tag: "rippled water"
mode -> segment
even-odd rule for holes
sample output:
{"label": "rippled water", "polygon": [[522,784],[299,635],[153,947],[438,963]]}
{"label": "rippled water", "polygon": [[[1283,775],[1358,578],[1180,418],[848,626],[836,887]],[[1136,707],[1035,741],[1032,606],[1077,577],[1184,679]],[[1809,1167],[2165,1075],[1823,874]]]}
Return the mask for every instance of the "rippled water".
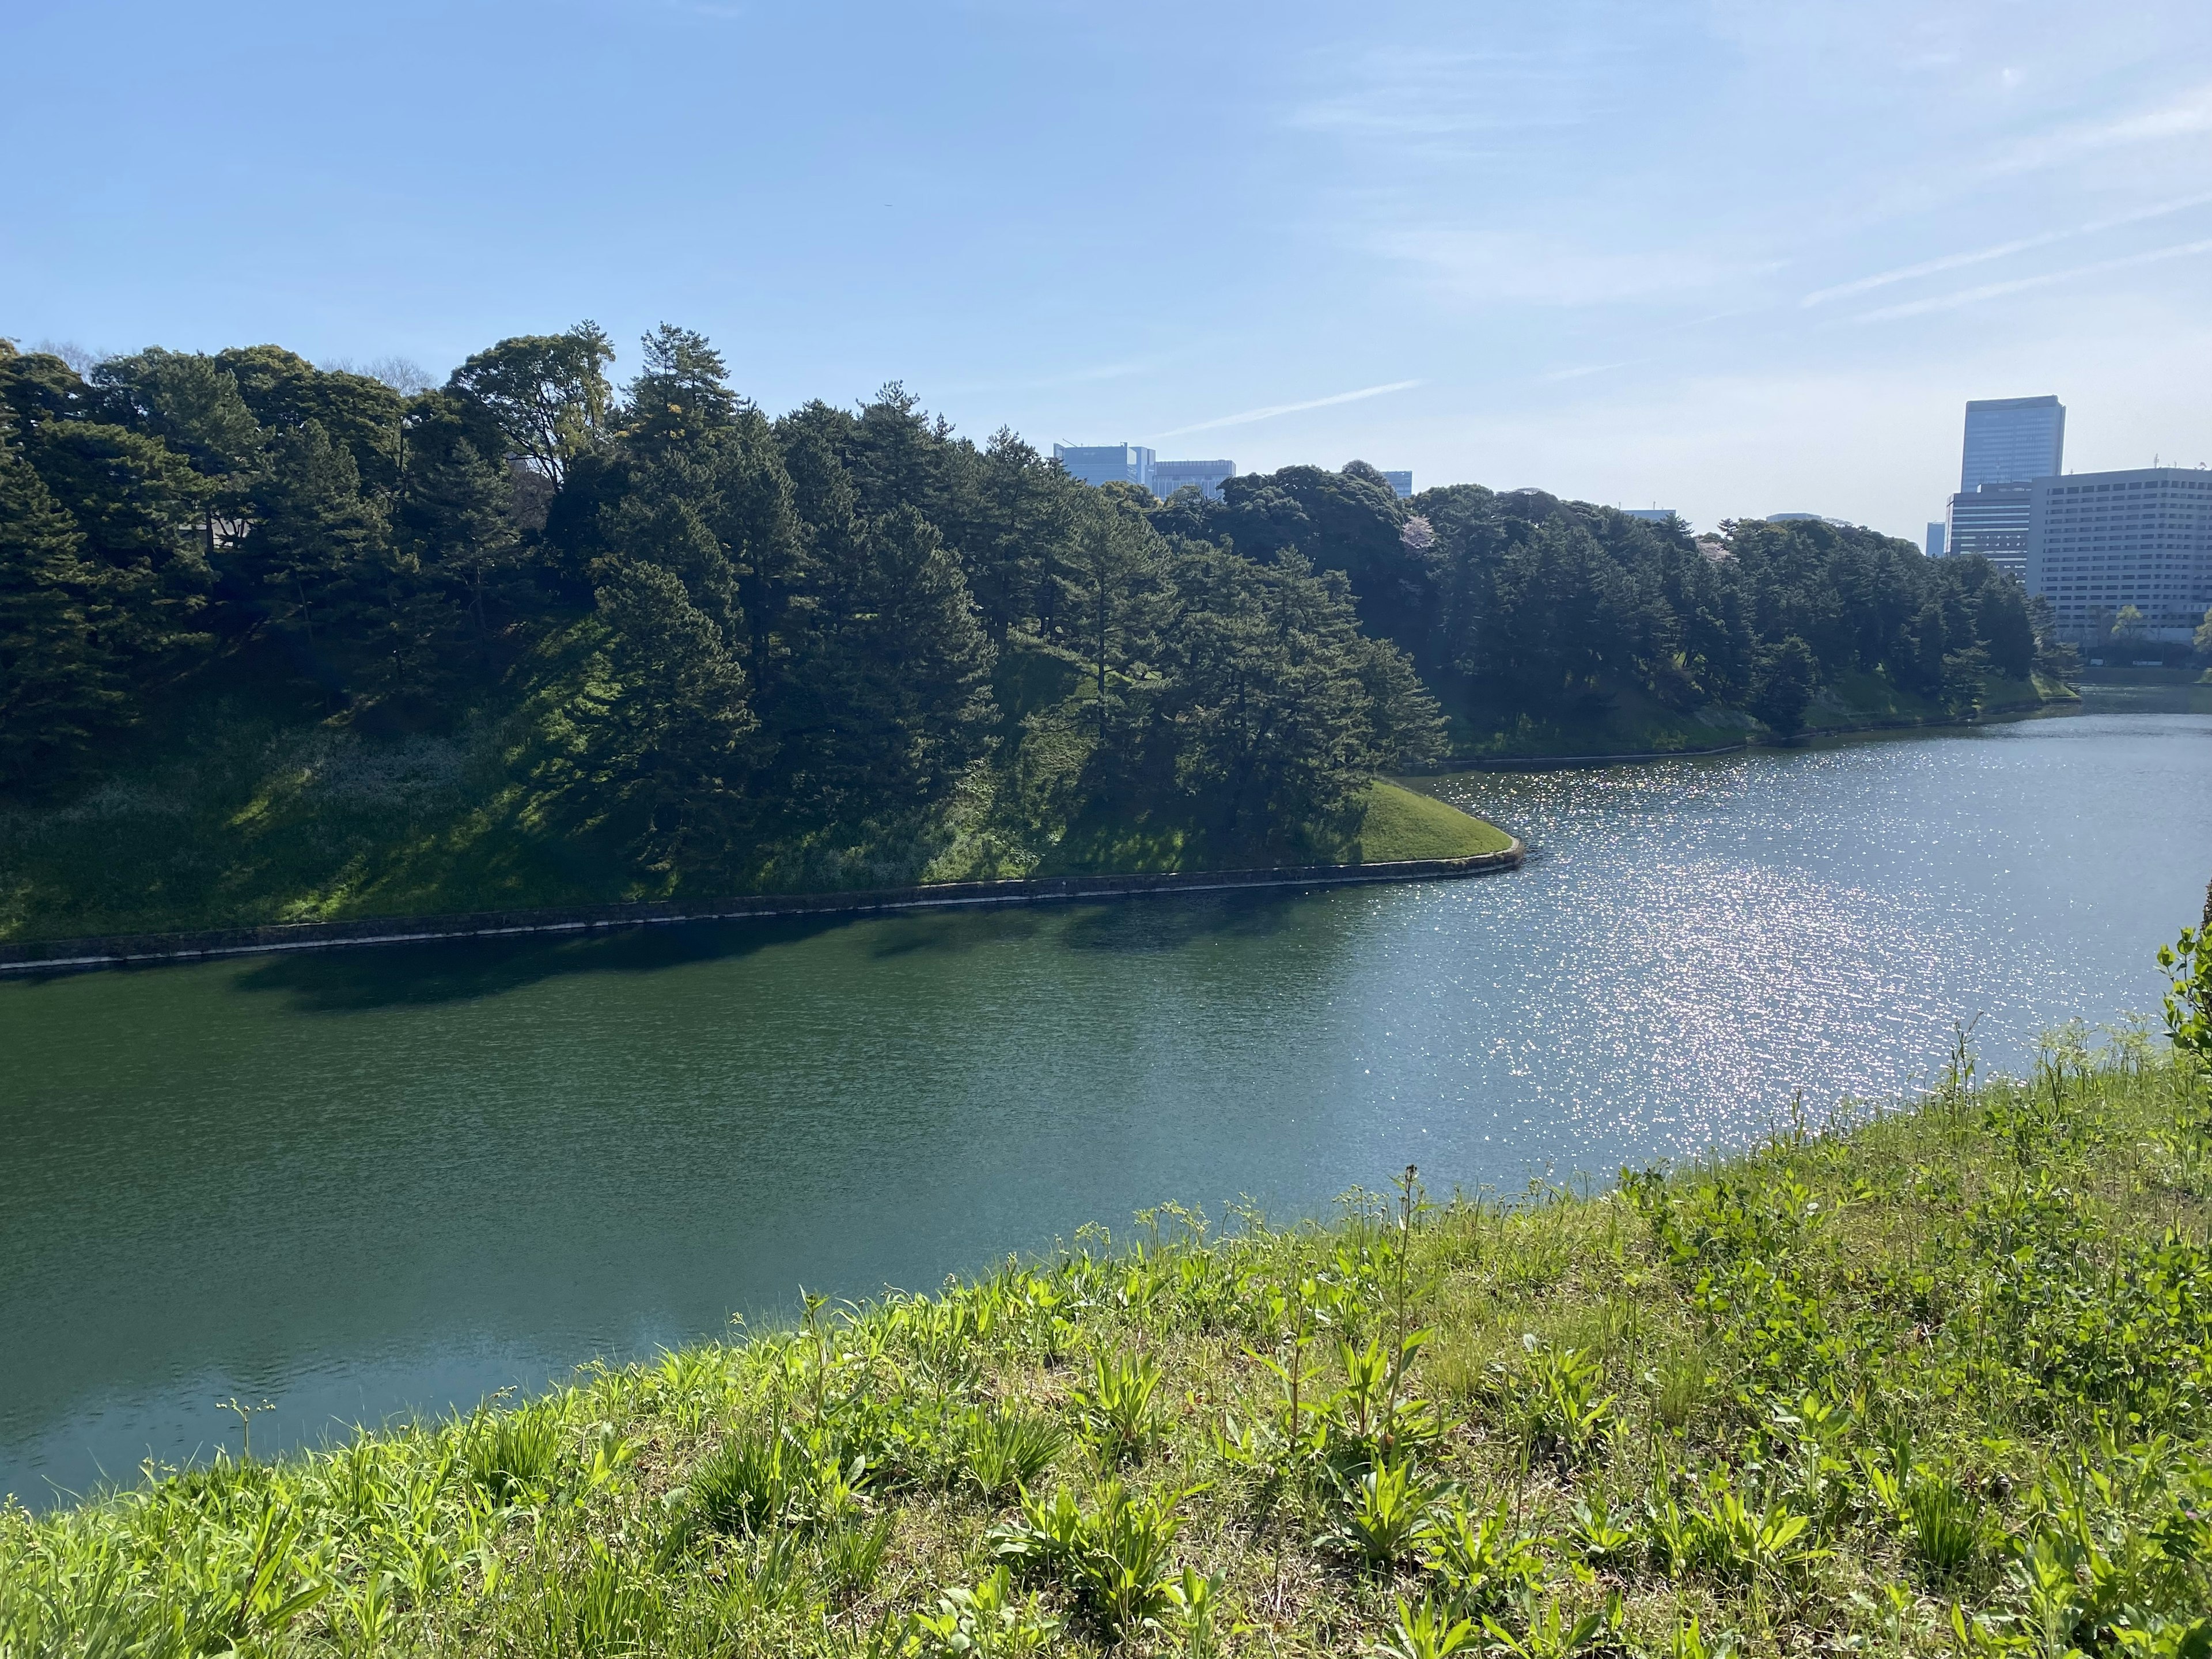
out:
{"label": "rippled water", "polygon": [[1210,1206],[1249,1194],[1277,1216],[1325,1211],[1335,1194],[1418,1161],[1433,1187],[1504,1188],[1746,1140],[1790,1110],[1910,1089],[1934,1071],[1954,1018],[1979,1016],[1986,1059],[2018,1067],[2043,1026],[2155,1006],[2154,946],[2197,915],[2212,864],[2212,716],[2119,712],[1936,735],[1580,773],[1462,775],[1432,787],[1519,831],[1542,851],[1521,873],[1473,882],[1322,893],[284,958],[0,985],[0,1483],[31,1502],[236,1437],[217,1401],[272,1401],[256,1448],[546,1380],[594,1354],[629,1354],[788,1306],[799,1282],[845,1296],[918,1285],[1170,1198]]}

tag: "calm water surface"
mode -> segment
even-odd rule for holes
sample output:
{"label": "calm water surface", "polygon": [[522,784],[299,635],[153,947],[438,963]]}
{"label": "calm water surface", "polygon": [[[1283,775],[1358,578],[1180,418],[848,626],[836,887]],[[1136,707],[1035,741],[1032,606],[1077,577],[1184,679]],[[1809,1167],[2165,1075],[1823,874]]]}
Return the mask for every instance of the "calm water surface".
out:
{"label": "calm water surface", "polygon": [[2212,863],[2212,715],[2132,711],[1956,732],[1569,775],[1457,776],[1434,786],[1542,848],[1523,872],[1474,882],[1240,899],[674,933],[549,945],[378,951],[0,984],[0,1487],[33,1503],[223,1441],[222,1398],[273,1401],[256,1448],[546,1381],[595,1354],[631,1354],[788,1306],[799,1282],[844,1296],[921,1285],[1170,1197],[1211,1206],[1246,1194],[1286,1218],[1417,1161],[1435,1188],[1518,1186],[1747,1139],[1790,1109],[1906,1090],[1932,1073],[1954,1018],[1979,1015],[1986,1058],[2018,1067],[2041,1027],[2156,1006],[2155,946],[2197,915]]}

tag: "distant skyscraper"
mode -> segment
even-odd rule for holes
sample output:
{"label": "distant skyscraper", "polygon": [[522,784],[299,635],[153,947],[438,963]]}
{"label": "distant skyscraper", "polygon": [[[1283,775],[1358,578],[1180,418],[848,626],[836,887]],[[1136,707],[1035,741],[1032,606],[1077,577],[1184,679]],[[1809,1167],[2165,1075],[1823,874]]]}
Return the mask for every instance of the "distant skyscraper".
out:
{"label": "distant skyscraper", "polygon": [[1624,516],[1648,522],[1663,524],[1676,516],[1675,510],[1653,507],[1642,509],[1621,509]]}
{"label": "distant skyscraper", "polygon": [[1412,471],[1385,471],[1382,474],[1400,499],[1408,499],[1413,492]]}
{"label": "distant skyscraper", "polygon": [[1946,556],[1947,526],[1945,521],[1928,521],[1926,527],[1926,552],[1928,556],[1936,559]]}
{"label": "distant skyscraper", "polygon": [[2195,469],[2155,468],[2045,477],[2022,490],[2031,502],[2024,559],[2029,592],[2050,598],[2063,635],[2092,641],[2130,605],[2141,614],[2142,637],[2148,641],[2186,642],[2212,604],[2212,473]]}
{"label": "distant skyscraper", "polygon": [[1155,494],[1164,499],[1172,495],[1178,488],[1194,484],[1210,501],[1221,499],[1221,483],[1235,475],[1236,468],[1232,459],[1207,460],[1156,461],[1152,465],[1150,483]]}
{"label": "distant skyscraper", "polygon": [[1152,489],[1155,452],[1150,448],[1131,445],[1068,447],[1054,443],[1052,454],[1070,475],[1093,487],[1112,482],[1130,482]]}
{"label": "distant skyscraper", "polygon": [[2027,483],[2062,473],[2065,410],[2054,395],[2029,398],[1969,401],[1966,407],[1960,492],[1972,492],[1985,484]]}

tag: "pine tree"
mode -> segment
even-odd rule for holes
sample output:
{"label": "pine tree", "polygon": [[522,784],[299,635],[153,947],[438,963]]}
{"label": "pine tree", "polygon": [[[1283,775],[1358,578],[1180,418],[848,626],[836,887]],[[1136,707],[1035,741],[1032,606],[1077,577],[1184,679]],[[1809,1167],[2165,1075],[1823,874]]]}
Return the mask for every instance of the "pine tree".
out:
{"label": "pine tree", "polygon": [[81,534],[21,453],[4,418],[0,418],[0,785],[56,778],[82,761],[98,732],[125,713],[125,679],[98,628],[104,607],[100,571],[81,557]]}

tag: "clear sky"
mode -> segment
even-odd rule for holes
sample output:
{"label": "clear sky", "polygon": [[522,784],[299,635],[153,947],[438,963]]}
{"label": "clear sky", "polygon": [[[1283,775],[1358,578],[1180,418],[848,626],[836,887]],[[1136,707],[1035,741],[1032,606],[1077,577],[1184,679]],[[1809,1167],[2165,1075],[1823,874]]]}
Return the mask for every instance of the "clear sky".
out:
{"label": "clear sky", "polygon": [[1955,483],[1965,399],[2057,392],[2076,469],[2212,460],[2212,13],[2205,0],[1528,0],[1524,3],[939,0],[538,0],[538,3],[168,4],[0,0],[0,137],[10,161],[0,229],[0,334],[108,350],[278,342],[325,363],[405,356],[437,375],[493,338],[595,318],[624,346],[662,319],[707,331],[764,407],[856,399],[895,378],[976,436],[1007,423],[1035,442],[1150,442],[1165,457],[1411,467],[1419,485],[1466,480],[1681,510],[1696,523],[1789,509],[1832,513],[1916,538]]}

